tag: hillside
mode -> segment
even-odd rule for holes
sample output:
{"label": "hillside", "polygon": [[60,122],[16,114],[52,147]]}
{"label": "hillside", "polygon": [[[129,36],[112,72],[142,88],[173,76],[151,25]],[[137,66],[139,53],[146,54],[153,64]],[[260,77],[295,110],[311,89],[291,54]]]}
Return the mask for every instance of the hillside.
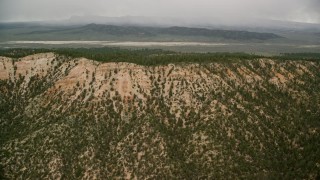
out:
{"label": "hillside", "polygon": [[[148,66],[125,62],[99,62],[84,58],[79,58],[47,52],[19,58],[0,57],[0,178],[17,179],[109,179],[113,178],[136,179],[260,179],[315,179],[320,176],[320,121],[320,61],[312,60],[284,60],[268,58],[251,58],[247,60],[215,61],[199,63],[195,60],[186,62],[155,64]],[[168,58],[172,56],[169,52],[164,57]],[[130,57],[119,55],[123,59]]]}

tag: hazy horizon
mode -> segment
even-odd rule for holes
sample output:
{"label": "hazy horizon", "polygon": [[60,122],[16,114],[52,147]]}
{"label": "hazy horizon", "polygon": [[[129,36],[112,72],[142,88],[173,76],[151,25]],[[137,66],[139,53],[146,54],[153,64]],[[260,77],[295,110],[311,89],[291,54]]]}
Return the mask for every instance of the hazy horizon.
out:
{"label": "hazy horizon", "polygon": [[320,1],[316,0],[284,0],[280,1],[272,0],[267,1],[257,0],[243,0],[239,1],[225,0],[196,0],[183,1],[181,0],[165,0],[161,1],[149,0],[123,0],[117,1],[113,0],[109,1],[93,0],[89,3],[85,0],[72,0],[68,1],[58,0],[18,0],[14,1],[8,0],[1,0],[0,5],[0,22],[20,22],[43,21],[66,20],[76,16],[93,17],[137,17],[170,18],[188,21],[196,21],[200,19],[207,21],[211,19],[217,19],[221,21],[235,22],[239,21],[245,23],[255,20],[263,19],[268,20],[274,20],[320,24]]}

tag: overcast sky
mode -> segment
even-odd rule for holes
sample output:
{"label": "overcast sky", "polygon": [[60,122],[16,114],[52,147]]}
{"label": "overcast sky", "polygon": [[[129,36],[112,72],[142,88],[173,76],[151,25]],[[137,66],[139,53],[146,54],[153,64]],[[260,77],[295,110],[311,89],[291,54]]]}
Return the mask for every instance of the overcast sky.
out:
{"label": "overcast sky", "polygon": [[75,15],[92,15],[116,17],[123,16],[167,17],[186,18],[213,17],[231,19],[247,19],[251,18],[258,19],[268,19],[285,20],[314,23],[320,23],[320,0],[0,0],[0,21],[25,21],[52,20],[67,19]]}

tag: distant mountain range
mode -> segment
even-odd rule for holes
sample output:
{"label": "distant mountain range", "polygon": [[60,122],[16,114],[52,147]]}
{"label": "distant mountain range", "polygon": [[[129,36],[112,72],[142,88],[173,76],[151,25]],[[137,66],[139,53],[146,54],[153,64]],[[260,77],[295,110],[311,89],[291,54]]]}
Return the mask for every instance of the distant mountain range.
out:
{"label": "distant mountain range", "polygon": [[204,41],[217,40],[239,40],[243,41],[254,40],[267,40],[281,38],[281,36],[271,33],[264,33],[244,31],[228,30],[220,30],[204,28],[195,28],[172,26],[174,27],[156,27],[134,26],[126,26],[98,24],[91,23],[83,26],[67,26],[57,27],[29,26],[28,28],[11,25],[7,26],[4,25],[0,26],[0,30],[4,30],[3,35],[9,37],[10,33],[13,40],[113,40],[115,39],[128,40],[141,38],[145,40],[160,40],[163,38],[174,40],[182,41],[194,39],[200,39]]}
{"label": "distant mountain range", "polygon": [[121,17],[85,16],[74,16],[68,19],[56,21],[29,22],[11,23],[0,23],[0,41],[95,41],[133,41],[146,42],[150,41],[167,42],[172,42],[176,41],[185,42],[235,42],[246,43],[250,42],[255,43],[271,43],[295,45],[305,47],[311,47],[308,45],[319,45],[320,41],[320,25],[316,24],[293,22],[283,21],[251,19],[239,20],[233,20],[222,18],[186,18],[182,19],[174,18],[144,17],[129,16]]}
{"label": "distant mountain range", "polygon": [[168,27],[172,26],[195,27],[201,27],[214,28],[234,30],[253,29],[259,31],[268,29],[269,30],[297,30],[320,31],[320,24],[286,21],[275,20],[261,19],[243,19],[239,18],[237,19],[222,17],[209,17],[187,18],[154,17],[132,16],[115,17],[95,16],[73,16],[66,20],[51,22],[52,23],[64,24],[69,25],[81,25],[93,23],[98,24],[122,25],[141,26],[145,26]]}

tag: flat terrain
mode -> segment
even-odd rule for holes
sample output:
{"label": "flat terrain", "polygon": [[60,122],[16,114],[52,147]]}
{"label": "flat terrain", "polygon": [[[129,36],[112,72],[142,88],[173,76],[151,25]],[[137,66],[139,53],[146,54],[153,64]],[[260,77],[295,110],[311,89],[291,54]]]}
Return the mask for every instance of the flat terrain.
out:
{"label": "flat terrain", "polygon": [[0,49],[17,48],[77,48],[84,47],[88,48],[99,47],[117,47],[138,49],[149,48],[153,48],[176,51],[177,52],[242,52],[259,54],[264,55],[277,55],[281,53],[301,53],[303,52],[316,53],[320,52],[320,45],[311,44],[302,44],[298,45],[294,44],[261,43],[242,43],[214,42],[154,42],[146,41],[148,42],[118,41],[9,41],[7,42],[0,42]]}

